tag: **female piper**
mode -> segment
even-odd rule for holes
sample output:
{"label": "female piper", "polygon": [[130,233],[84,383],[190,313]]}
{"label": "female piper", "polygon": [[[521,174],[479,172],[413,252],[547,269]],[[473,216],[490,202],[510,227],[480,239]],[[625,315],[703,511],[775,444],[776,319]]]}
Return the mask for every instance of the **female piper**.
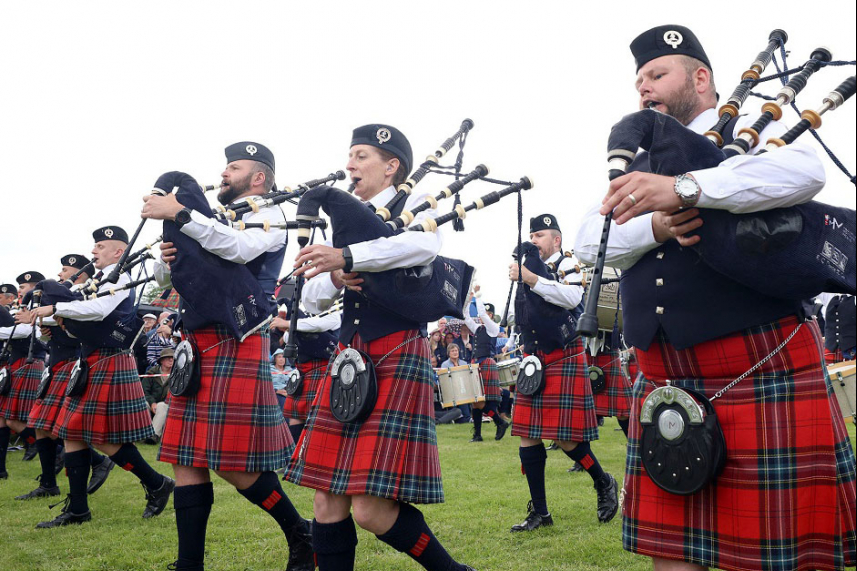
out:
{"label": "female piper", "polygon": [[[425,323],[416,323],[404,315],[383,310],[359,294],[363,281],[359,274],[430,264],[441,248],[440,234],[427,232],[407,232],[386,239],[368,237],[341,250],[327,245],[311,245],[301,250],[295,262],[297,276],[307,271],[302,299],[308,311],[318,313],[345,289],[340,349],[350,346],[363,352],[373,361],[377,379],[377,404],[363,422],[340,423],[332,414],[330,398],[331,374],[325,374],[286,477],[290,482],[315,489],[312,536],[320,571],[353,570],[357,540],[354,522],[430,570],[468,571],[472,568],[455,562],[433,534],[416,505],[444,502],[432,403],[433,380]],[[410,143],[400,131],[388,125],[373,124],[354,129],[347,166],[357,198],[378,208],[387,205],[413,165]],[[409,195],[403,207],[408,210],[425,200],[426,194]],[[430,210],[417,215],[416,223],[435,212]],[[355,201],[354,208],[366,207]]]}

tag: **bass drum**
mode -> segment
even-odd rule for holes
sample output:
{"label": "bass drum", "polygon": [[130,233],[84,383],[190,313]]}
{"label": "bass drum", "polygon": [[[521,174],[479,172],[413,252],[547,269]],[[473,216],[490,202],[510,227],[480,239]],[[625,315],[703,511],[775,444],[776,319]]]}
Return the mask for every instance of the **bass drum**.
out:
{"label": "bass drum", "polygon": [[478,368],[478,364],[473,363],[456,367],[436,369],[439,380],[439,389],[441,408],[448,408],[464,404],[469,404],[481,402],[485,402],[484,390]]}

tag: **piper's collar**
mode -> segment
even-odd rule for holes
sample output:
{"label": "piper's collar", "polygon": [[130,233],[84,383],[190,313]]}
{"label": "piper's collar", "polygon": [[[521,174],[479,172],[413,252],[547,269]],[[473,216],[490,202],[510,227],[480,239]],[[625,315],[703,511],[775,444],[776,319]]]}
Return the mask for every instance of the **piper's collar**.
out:
{"label": "piper's collar", "polygon": [[714,108],[709,108],[697,115],[687,126],[687,128],[699,134],[701,134],[710,129],[710,127],[716,123],[718,119],[718,111]]}
{"label": "piper's collar", "polygon": [[396,194],[396,189],[391,185],[373,197],[369,201],[376,209],[378,208],[385,207]]}

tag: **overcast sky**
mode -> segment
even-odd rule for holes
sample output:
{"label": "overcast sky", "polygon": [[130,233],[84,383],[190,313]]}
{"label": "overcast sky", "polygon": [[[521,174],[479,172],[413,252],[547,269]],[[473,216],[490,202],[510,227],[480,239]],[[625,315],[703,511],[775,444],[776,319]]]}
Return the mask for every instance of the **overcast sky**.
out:
{"label": "overcast sky", "polygon": [[[0,241],[3,245],[0,283],[10,282],[23,271],[38,270],[52,278],[64,253],[90,253],[93,228],[118,223],[131,233],[139,221],[141,198],[164,171],[185,170],[204,184],[219,183],[225,145],[248,138],[268,145],[276,156],[278,185],[292,185],[344,168],[352,128],[371,122],[385,122],[400,128],[411,140],[417,163],[456,130],[466,116],[476,122],[465,147],[465,171],[483,162],[495,177],[513,181],[530,175],[536,187],[524,195],[525,218],[546,212],[557,214],[570,248],[582,212],[606,190],[605,149],[609,129],[620,117],[637,109],[633,60],[627,46],[638,33],[657,24],[678,23],[694,29],[710,57],[721,96],[727,97],[775,27],[788,31],[792,67],[804,62],[815,46],[826,45],[837,59],[855,59],[855,2],[744,2],[740,6],[689,2],[508,2],[500,1],[372,2],[206,2],[5,2],[1,9],[0,51],[4,78],[0,151],[6,170]],[[516,238],[516,203],[513,197],[467,218],[463,235],[446,226],[443,254],[464,259],[476,267],[485,298],[502,307],[508,287],[506,270]],[[855,169],[855,101],[825,116],[820,133],[853,173]],[[825,95],[854,71],[854,67],[821,69],[798,99],[799,106],[817,108]],[[828,183],[818,199],[855,208],[855,187],[826,159]],[[466,204],[495,187],[475,182],[462,193]],[[440,190],[450,179],[434,175],[420,183],[424,189]],[[148,222],[142,236],[149,240],[161,232],[158,222]],[[757,111],[761,100],[751,98],[745,110]],[[290,242],[286,260],[289,267],[297,248]],[[760,88],[766,94],[776,93],[774,81]],[[796,123],[796,114],[786,110],[785,121]]]}

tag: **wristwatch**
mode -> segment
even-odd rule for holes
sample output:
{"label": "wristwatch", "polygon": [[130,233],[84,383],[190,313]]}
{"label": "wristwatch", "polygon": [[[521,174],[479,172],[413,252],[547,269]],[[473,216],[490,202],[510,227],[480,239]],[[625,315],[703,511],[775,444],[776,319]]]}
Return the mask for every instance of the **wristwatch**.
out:
{"label": "wristwatch", "polygon": [[695,179],[690,174],[680,174],[675,177],[675,181],[674,190],[681,200],[683,208],[689,208],[695,206],[699,199],[701,193],[701,189]]}
{"label": "wristwatch", "polygon": [[347,246],[342,249],[342,255],[345,261],[345,264],[343,268],[343,273],[351,273],[353,264],[353,257],[350,250],[348,246]]}
{"label": "wristwatch", "polygon": [[174,221],[179,229],[180,229],[191,220],[191,210],[188,208],[184,208],[175,215]]}

